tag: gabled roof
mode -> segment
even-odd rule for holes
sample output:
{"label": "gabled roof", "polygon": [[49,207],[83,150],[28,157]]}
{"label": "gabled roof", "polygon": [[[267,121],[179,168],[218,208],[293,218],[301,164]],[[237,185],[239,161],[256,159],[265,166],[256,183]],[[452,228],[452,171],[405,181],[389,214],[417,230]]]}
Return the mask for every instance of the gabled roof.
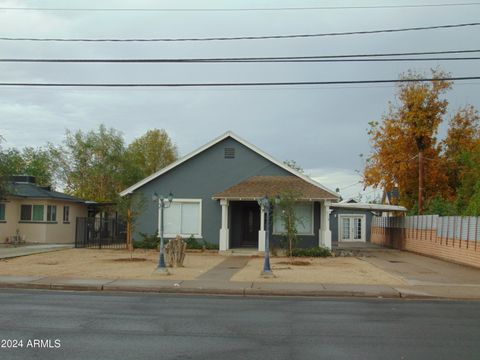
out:
{"label": "gabled roof", "polygon": [[311,201],[318,200],[337,200],[330,193],[296,176],[253,176],[225,190],[214,195],[213,199],[248,200],[258,200],[264,196],[273,197],[280,195],[285,191],[290,191],[298,192],[298,199]]}
{"label": "gabled roof", "polygon": [[248,142],[237,135],[230,131],[227,132],[180,159],[153,174],[147,177],[126,189],[121,192],[119,196],[124,196],[131,193],[146,184],[199,154],[220,142],[228,138],[231,138],[235,140],[269,161],[307,182],[321,189],[330,194],[332,199],[338,199],[338,194],[332,190],[320,184],[309,177],[275,159],[254,145]]}
{"label": "gabled roof", "polygon": [[53,191],[46,187],[42,187],[31,183],[24,183],[12,182],[8,184],[7,192],[9,196],[25,198],[46,199],[58,200],[65,201],[84,203],[85,201],[81,199],[59,192]]}

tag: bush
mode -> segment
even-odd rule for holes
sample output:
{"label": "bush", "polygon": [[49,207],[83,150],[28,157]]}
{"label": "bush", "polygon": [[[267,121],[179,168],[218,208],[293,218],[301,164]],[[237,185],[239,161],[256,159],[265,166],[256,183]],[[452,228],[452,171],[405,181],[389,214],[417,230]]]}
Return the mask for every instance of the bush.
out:
{"label": "bush", "polygon": [[202,238],[201,242],[196,239],[195,239],[193,235],[186,239],[187,247],[187,249],[197,249],[201,250],[202,249],[213,250],[217,249],[218,251],[218,247],[216,245],[208,243],[204,240]]}
{"label": "bush", "polygon": [[328,248],[320,247],[315,247],[311,248],[296,248],[292,250],[292,256],[297,257],[327,257],[331,256],[331,252]]}
{"label": "bush", "polygon": [[133,242],[134,248],[147,249],[158,249],[160,240],[158,236],[158,231],[154,234],[150,235],[142,233],[139,235],[143,238],[139,241],[135,241]]}

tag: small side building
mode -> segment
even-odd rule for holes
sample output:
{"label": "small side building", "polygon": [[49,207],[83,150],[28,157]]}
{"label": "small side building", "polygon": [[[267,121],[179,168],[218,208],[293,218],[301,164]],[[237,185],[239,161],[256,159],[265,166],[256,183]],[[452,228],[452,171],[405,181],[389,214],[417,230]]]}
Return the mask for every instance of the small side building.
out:
{"label": "small side building", "polygon": [[332,236],[332,247],[347,246],[352,243],[369,243],[370,241],[372,219],[376,216],[385,216],[386,213],[389,216],[403,216],[408,209],[402,206],[379,204],[360,203],[353,200],[346,201],[348,202],[332,203],[330,206],[330,228]]}
{"label": "small side building", "polygon": [[33,243],[75,243],[75,237],[76,217],[87,217],[87,206],[84,200],[53,190],[49,187],[37,186],[35,176],[13,176],[7,187],[8,192],[5,199],[0,200],[0,243],[20,242]]}

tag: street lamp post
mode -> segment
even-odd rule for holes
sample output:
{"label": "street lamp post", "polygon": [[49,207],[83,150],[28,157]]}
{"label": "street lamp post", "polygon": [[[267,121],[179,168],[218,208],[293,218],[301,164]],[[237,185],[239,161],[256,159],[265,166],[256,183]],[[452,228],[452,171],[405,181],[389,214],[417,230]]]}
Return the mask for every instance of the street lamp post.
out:
{"label": "street lamp post", "polygon": [[273,276],[273,273],[271,269],[270,263],[269,244],[270,222],[270,210],[271,206],[270,201],[266,195],[257,201],[261,208],[261,211],[265,212],[266,217],[265,234],[265,242],[264,261],[264,265],[262,273],[261,272],[262,276]]}
{"label": "street lamp post", "polygon": [[[170,192],[167,199],[163,195],[159,195],[155,192],[152,197],[152,201],[157,202],[160,210],[160,241],[159,258],[159,262],[157,268],[154,272],[159,273],[168,274],[168,272],[165,261],[164,252],[164,209],[170,207],[173,199],[173,194]],[[168,200],[168,205],[167,203]]]}

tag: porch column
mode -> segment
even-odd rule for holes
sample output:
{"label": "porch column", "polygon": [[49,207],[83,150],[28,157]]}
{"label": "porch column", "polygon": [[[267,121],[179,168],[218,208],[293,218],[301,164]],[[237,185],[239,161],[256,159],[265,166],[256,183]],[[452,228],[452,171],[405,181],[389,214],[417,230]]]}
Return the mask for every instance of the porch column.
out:
{"label": "porch column", "polygon": [[331,243],[331,233],[330,228],[329,217],[330,201],[325,200],[321,202],[320,217],[319,243],[319,245],[330,249],[332,248]]}
{"label": "porch column", "polygon": [[265,241],[266,237],[265,224],[265,214],[264,209],[265,208],[261,207],[260,212],[260,229],[258,233],[258,251],[264,252],[265,250]]}
{"label": "porch column", "polygon": [[220,202],[222,209],[221,222],[221,226],[219,240],[219,250],[221,251],[225,251],[229,249],[229,237],[228,218],[228,214],[229,204],[228,200],[224,199],[220,200]]}

